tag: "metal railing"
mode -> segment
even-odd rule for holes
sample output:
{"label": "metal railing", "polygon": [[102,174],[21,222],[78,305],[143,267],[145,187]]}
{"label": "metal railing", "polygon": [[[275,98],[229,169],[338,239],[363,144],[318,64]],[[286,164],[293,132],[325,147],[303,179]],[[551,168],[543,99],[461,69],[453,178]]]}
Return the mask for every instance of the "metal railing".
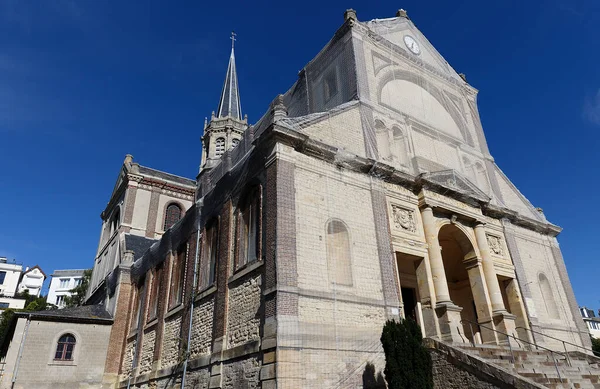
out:
{"label": "metal railing", "polygon": [[569,366],[571,366],[571,362],[567,353],[563,353],[552,350],[528,341],[519,338],[513,335],[508,334],[490,327],[465,319],[464,319],[459,322],[463,324],[467,323],[469,326],[471,334],[471,342],[474,348],[475,346],[475,338],[472,325],[474,324],[480,328],[484,328],[499,334],[506,336],[508,346],[510,351],[511,357],[511,361],[514,365],[515,361],[514,354],[510,339],[514,339],[517,344],[524,343],[536,347],[536,351],[540,349],[550,352],[558,377],[558,379],[562,381],[562,377],[558,366],[557,359],[554,355],[555,354],[563,355]]}
{"label": "metal railing", "polygon": [[600,359],[600,353],[594,351],[594,350],[586,348],[586,347],[579,345],[548,335],[541,332],[532,330],[531,328],[527,328],[519,326],[515,328],[517,329],[521,329],[532,332],[532,336],[535,342],[535,336],[534,338],[533,334],[536,334],[540,335],[562,342],[565,353],[569,354],[568,353],[566,346],[567,344],[592,353],[595,357],[599,357]]}

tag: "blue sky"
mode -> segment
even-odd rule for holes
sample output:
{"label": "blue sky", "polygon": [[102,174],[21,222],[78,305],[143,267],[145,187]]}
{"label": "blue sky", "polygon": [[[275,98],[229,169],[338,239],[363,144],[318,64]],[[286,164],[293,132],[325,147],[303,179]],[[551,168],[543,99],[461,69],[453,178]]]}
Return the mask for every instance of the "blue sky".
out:
{"label": "blue sky", "polygon": [[559,238],[579,304],[600,309],[596,223],[600,218],[598,205],[600,105],[600,4],[595,0],[504,2],[341,1],[265,2],[134,1],[1,0],[0,11],[0,253],[30,266],[38,264],[49,274],[55,269],[91,267],[100,234],[100,212],[107,202],[125,154],[130,153],[142,164],[192,178],[197,172],[201,152],[200,139],[204,117],[216,109],[230,50],[229,31],[238,32],[236,52],[243,111],[252,123],[260,117],[274,97],[292,85],[299,70],[322,48],[343,21],[343,11],[351,7],[357,10],[359,20],[391,17],[399,7],[407,9],[412,20],[457,71],[466,73],[469,82],[480,90],[479,106],[490,149],[500,167],[535,205],[543,208],[549,220],[565,228]]}

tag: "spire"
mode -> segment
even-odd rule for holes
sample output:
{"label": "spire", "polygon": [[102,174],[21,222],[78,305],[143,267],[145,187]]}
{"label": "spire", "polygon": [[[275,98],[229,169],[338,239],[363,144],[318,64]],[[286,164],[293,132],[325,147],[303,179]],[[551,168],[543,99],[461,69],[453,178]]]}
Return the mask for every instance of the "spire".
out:
{"label": "spire", "polygon": [[236,34],[232,31],[231,37],[232,43],[232,47],[226,76],[217,112],[217,116],[218,118],[229,116],[239,120],[242,120],[241,107],[236,68],[235,63],[234,46],[236,38],[235,39]]}

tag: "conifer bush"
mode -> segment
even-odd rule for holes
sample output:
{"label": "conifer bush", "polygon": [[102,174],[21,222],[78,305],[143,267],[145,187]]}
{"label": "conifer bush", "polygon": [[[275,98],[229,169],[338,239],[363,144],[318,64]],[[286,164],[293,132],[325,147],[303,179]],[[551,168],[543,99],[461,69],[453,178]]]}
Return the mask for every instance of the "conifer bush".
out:
{"label": "conifer bush", "polygon": [[386,363],[384,371],[385,379],[388,384],[388,389],[433,389],[432,359],[429,352],[422,342],[422,334],[420,328],[416,322],[410,318],[397,321],[387,321],[383,329],[381,340],[385,355]]}

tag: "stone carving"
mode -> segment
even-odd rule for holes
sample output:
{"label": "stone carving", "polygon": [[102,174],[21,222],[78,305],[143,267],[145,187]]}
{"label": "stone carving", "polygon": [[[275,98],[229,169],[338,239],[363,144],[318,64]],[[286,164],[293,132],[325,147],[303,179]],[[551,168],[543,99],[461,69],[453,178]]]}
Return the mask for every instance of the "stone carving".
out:
{"label": "stone carving", "polygon": [[498,255],[503,256],[503,247],[501,242],[501,238],[491,235],[487,235],[487,239],[489,247],[492,253]]}
{"label": "stone carving", "polygon": [[414,213],[413,211],[400,207],[396,205],[392,205],[393,218],[394,226],[398,229],[405,230],[411,232],[416,232],[416,223]]}

